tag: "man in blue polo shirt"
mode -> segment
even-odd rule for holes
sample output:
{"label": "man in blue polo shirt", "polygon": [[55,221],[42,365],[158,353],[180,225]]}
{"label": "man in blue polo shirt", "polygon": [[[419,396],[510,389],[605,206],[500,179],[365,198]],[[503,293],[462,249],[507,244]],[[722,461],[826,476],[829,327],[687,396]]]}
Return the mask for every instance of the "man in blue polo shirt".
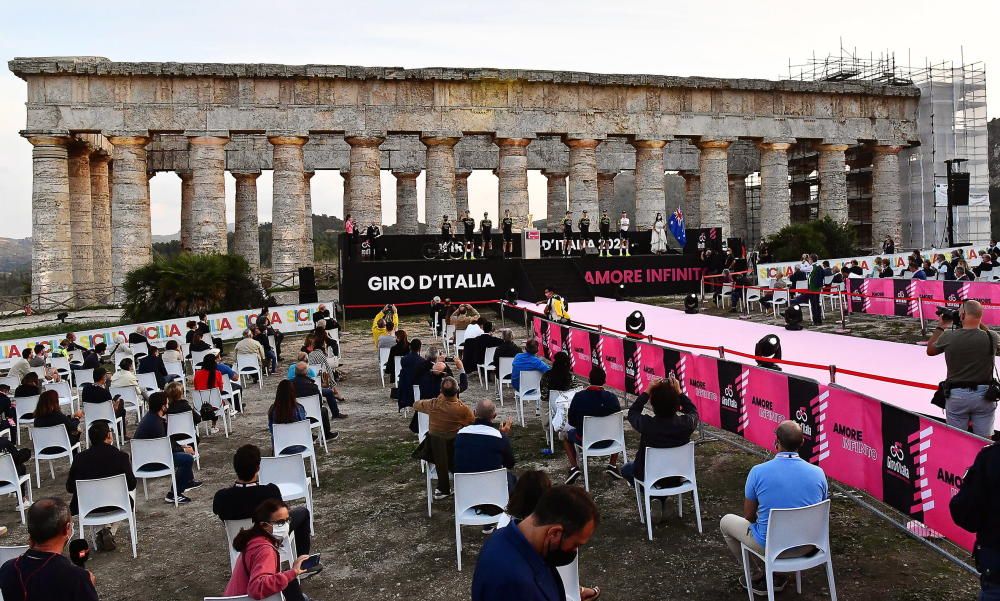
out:
{"label": "man in blue polo shirt", "polygon": [[[539,349],[539,344],[537,340],[532,339],[525,342],[525,351],[514,356],[512,363],[511,382],[514,391],[518,391],[520,382],[520,373],[527,371],[538,371],[544,374],[551,368],[537,356]],[[536,403],[536,417],[540,412],[540,399]]]}
{"label": "man in blue polo shirt", "polygon": [[[569,463],[569,471],[565,484],[573,484],[582,474],[578,466],[575,445],[582,445],[584,418],[588,416],[603,417],[622,411],[619,399],[612,393],[604,389],[607,373],[599,366],[593,366],[589,376],[590,386],[574,395],[569,406],[567,420],[570,427],[563,442]],[[618,454],[610,456],[606,472],[610,476],[620,480],[623,478],[617,466]],[[595,446],[609,446],[609,444],[601,443]]]}
{"label": "man in blue polo shirt", "polygon": [[[532,514],[523,520],[499,529],[486,540],[477,562],[472,585],[472,601],[564,601],[567,593],[556,568],[570,564],[576,559],[578,548],[589,541],[599,522],[599,512],[589,494],[579,487],[556,486],[545,492],[538,502]],[[589,601],[595,598],[600,590],[587,588],[580,591],[581,601]]]}
{"label": "man in blue polo shirt", "polygon": [[[798,423],[789,420],[780,423],[776,431],[776,446],[777,454],[772,460],[755,466],[750,470],[745,487],[744,515],[727,514],[721,519],[720,527],[726,543],[742,569],[742,558],[741,543],[760,554],[764,553],[769,516],[772,509],[800,508],[818,503],[828,498],[828,484],[823,470],[801,459],[797,453],[803,442],[803,432]],[[757,561],[753,559],[751,568],[753,593],[761,595],[767,595],[762,569]],[[788,578],[775,579],[774,586],[776,593],[784,588]],[[743,586],[747,586],[742,575],[739,580]]]}

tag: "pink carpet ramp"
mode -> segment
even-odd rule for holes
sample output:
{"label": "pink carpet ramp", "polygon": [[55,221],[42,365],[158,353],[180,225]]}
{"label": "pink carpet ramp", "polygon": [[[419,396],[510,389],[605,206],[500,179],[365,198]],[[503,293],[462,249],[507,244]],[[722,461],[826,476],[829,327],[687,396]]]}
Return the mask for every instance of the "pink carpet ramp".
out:
{"label": "pink carpet ramp", "polygon": [[[542,343],[539,354],[549,358],[559,350],[569,351],[574,372],[585,378],[593,365],[601,365],[608,375],[608,387],[635,395],[669,372],[676,374],[705,423],[734,433],[764,448],[772,449],[776,424],[792,418],[801,424],[807,440],[800,452],[803,458],[823,468],[830,477],[863,490],[967,549],[973,544],[973,536],[957,527],[950,518],[948,503],[960,484],[960,478],[986,441],[891,404],[843,387],[792,374],[801,370],[800,366],[783,373],[721,358],[715,349],[693,349],[574,327],[554,324],[533,316],[532,329]],[[571,309],[576,320],[600,315],[611,329],[624,322],[624,316],[639,307],[646,314],[647,333],[668,334],[670,340],[703,343],[712,336],[723,336],[731,344],[749,341],[749,349],[758,338],[775,332],[775,328],[709,316],[688,316],[675,311],[628,303],[574,303]],[[788,332],[815,349],[812,355],[822,355],[830,349],[833,336],[806,332]],[[536,309],[534,305],[522,303],[523,308]],[[837,341],[852,340],[838,336]]]}

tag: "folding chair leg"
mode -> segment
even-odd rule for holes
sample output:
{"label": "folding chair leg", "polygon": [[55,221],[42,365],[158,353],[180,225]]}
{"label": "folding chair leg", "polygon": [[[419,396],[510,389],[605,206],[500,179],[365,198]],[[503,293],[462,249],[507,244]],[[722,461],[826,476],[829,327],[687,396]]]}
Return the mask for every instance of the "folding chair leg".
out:
{"label": "folding chair leg", "polygon": [[747,592],[749,601],[755,601],[754,594],[752,588],[752,581],[750,565],[750,561],[751,561],[749,552],[746,548],[741,546],[742,560],[745,581],[747,585]]}
{"label": "folding chair leg", "polygon": [[312,470],[316,483],[316,487],[319,488],[320,486],[318,468],[314,450],[312,455],[310,457]]}
{"label": "folding chair leg", "polygon": [[134,513],[129,518],[130,531],[133,554],[133,559],[137,558],[137,534]]}
{"label": "folding chair leg", "polygon": [[699,534],[703,534],[702,527],[702,523],[700,511],[700,505],[697,487],[693,491],[694,506],[695,510],[697,527],[698,527]]}
{"label": "folding chair leg", "polygon": [[678,509],[678,515],[681,519],[683,516],[683,502],[682,504],[683,497],[683,493],[677,495]]}
{"label": "folding chair leg", "polygon": [[40,476],[40,462],[36,454],[35,460],[36,474],[37,488],[41,489]]}
{"label": "folding chair leg", "polygon": [[141,478],[143,484],[144,500],[148,500],[148,497],[147,482],[146,478]]}
{"label": "folding chair leg", "polygon": [[585,490],[589,491],[589,474],[587,457],[585,453],[582,456],[583,469],[585,484]]}
{"label": "folding chair leg", "polygon": [[[16,498],[18,503],[18,508],[20,515],[22,524],[26,524],[25,511],[24,507],[25,507],[23,496],[22,496],[20,483],[18,483],[16,494]],[[30,478],[28,482],[29,486],[29,494],[30,492]]]}
{"label": "folding chair leg", "polygon": [[648,490],[644,490],[644,499],[646,514],[646,522],[648,538],[651,542],[653,540],[652,527],[653,521],[651,511],[651,499]]}
{"label": "folding chair leg", "polygon": [[831,601],[837,601],[837,597],[836,592],[834,578],[833,568],[831,559],[828,559],[825,566],[830,594]]}
{"label": "folding chair leg", "polygon": [[640,523],[645,524],[643,503],[642,499],[643,495],[641,488],[642,488],[638,482],[634,482],[634,488],[636,496],[637,505]]}
{"label": "folding chair leg", "polygon": [[461,532],[461,528],[459,523],[456,519],[455,525],[456,543],[457,557],[458,571],[462,572],[462,549]]}
{"label": "folding chair leg", "polygon": [[770,566],[765,566],[765,578],[767,591],[768,601],[775,601],[774,596],[774,575],[773,571],[768,567]]}
{"label": "folding chair leg", "polygon": [[432,481],[430,473],[430,466],[428,464],[426,474],[426,483],[427,503],[427,507],[428,517],[432,517],[432,502],[433,498],[432,485]]}

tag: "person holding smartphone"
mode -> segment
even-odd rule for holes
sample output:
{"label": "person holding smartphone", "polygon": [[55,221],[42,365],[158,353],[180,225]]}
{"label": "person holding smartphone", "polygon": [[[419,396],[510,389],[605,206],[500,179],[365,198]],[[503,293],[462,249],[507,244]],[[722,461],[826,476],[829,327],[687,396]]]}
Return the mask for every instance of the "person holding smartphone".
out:
{"label": "person holding smartphone", "polygon": [[248,595],[252,598],[261,599],[281,592],[287,601],[305,601],[306,597],[302,592],[297,577],[307,571],[302,564],[309,559],[309,555],[299,555],[292,564],[291,569],[280,572],[279,547],[289,534],[289,513],[287,505],[280,499],[266,499],[254,510],[252,527],[240,531],[233,540],[232,545],[239,553],[231,578],[223,594],[229,596]]}
{"label": "person holding smartphone", "polygon": [[[628,411],[627,416],[629,423],[640,435],[640,445],[634,461],[626,463],[621,470],[621,475],[634,487],[635,478],[644,481],[645,448],[674,448],[687,444],[698,425],[699,415],[695,405],[682,391],[681,384],[672,371],[666,380],[659,380],[650,385],[647,391],[639,395]],[[647,403],[652,407],[653,415],[646,415],[643,411]]]}

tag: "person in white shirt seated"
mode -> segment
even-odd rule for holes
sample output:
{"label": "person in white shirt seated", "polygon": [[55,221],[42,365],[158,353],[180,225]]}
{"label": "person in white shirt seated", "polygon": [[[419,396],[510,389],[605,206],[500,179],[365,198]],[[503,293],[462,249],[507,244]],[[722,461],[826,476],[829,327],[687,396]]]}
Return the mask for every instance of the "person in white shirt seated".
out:
{"label": "person in white shirt seated", "polygon": [[475,338],[483,334],[484,332],[482,325],[485,320],[485,317],[481,317],[466,327],[465,339],[470,340]]}

